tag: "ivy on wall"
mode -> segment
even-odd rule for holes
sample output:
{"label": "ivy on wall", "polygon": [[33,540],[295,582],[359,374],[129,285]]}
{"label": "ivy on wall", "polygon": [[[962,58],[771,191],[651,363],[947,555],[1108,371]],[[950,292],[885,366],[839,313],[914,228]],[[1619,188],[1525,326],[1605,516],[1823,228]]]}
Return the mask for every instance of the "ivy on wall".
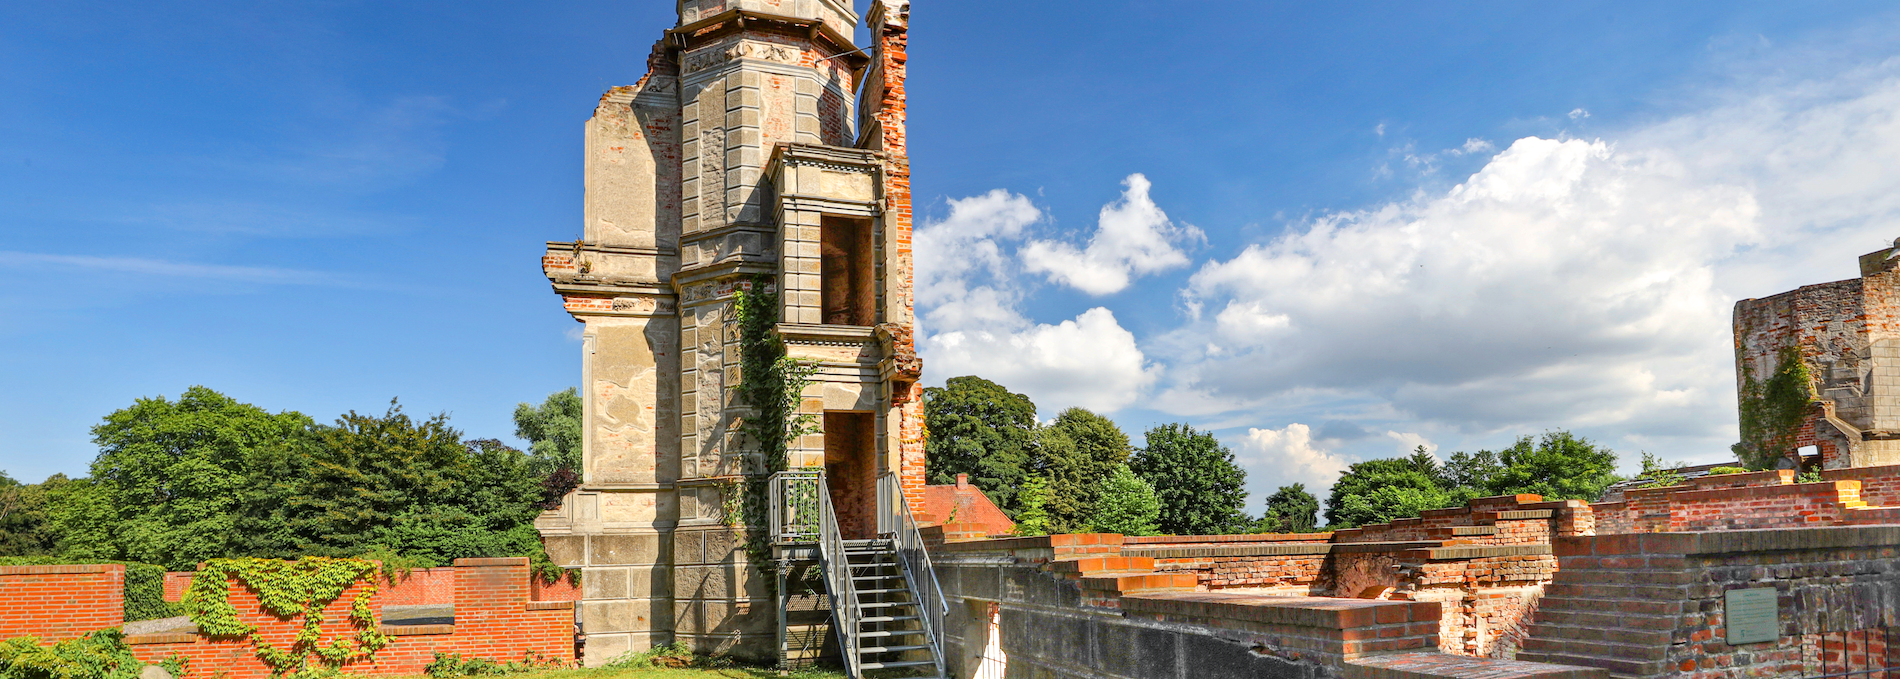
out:
{"label": "ivy on wall", "polygon": [[1744,362],[1743,381],[1739,396],[1739,414],[1741,441],[1731,447],[1739,461],[1749,470],[1771,469],[1793,446],[1794,438],[1816,399],[1811,375],[1798,347],[1788,346],[1780,350],[1774,372],[1765,380],[1757,380],[1752,369]]}
{"label": "ivy on wall", "polygon": [[[392,639],[380,632],[371,602],[377,590],[378,565],[368,560],[307,557],[294,561],[253,558],[213,559],[206,562],[196,573],[182,600],[189,616],[203,634],[215,638],[249,638],[259,659],[271,668],[273,676],[310,677],[332,675],[344,662],[370,659]],[[256,628],[241,621],[229,599],[228,581],[234,578],[256,594],[264,611],[281,619],[302,618],[302,625],[288,649],[281,649],[263,639]],[[356,633],[349,637],[334,637],[326,643],[322,641],[323,610],[359,580],[366,582],[353,599],[348,619]],[[312,668],[308,660],[314,652],[320,664]]]}
{"label": "ivy on wall", "polygon": [[[768,532],[768,490],[770,475],[787,469],[791,444],[803,436],[821,432],[817,415],[799,412],[804,392],[817,368],[814,364],[789,357],[776,329],[781,307],[772,276],[761,274],[738,286],[731,309],[740,337],[740,382],[736,391],[754,411],[740,423],[744,436],[758,446],[758,468],[746,470],[742,490],[731,486],[724,489],[727,500],[726,513],[729,525],[739,518],[747,530],[745,548],[751,563],[767,574],[772,567]],[[742,497],[735,508],[733,499],[736,494]]]}

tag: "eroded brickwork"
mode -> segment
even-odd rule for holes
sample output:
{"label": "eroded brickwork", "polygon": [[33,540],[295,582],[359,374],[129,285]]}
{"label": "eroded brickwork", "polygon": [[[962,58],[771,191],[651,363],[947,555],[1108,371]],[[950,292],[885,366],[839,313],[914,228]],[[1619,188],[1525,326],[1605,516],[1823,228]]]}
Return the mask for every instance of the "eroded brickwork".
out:
{"label": "eroded brickwork", "polygon": [[1786,440],[1770,442],[1772,454],[1793,456],[1802,447],[1813,446],[1827,469],[1900,463],[1900,314],[1900,250],[1889,248],[1861,257],[1861,278],[1814,285],[1765,298],[1738,300],[1733,317],[1737,385],[1744,390],[1749,379],[1765,380],[1776,371],[1782,348],[1796,348],[1814,380],[1813,389],[1819,399],[1803,425]]}

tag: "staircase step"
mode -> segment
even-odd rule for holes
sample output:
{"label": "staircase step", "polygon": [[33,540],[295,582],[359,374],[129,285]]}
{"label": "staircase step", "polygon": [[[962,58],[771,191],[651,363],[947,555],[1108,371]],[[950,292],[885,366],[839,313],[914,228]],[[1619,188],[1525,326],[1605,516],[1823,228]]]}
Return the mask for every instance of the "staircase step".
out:
{"label": "staircase step", "polygon": [[868,609],[873,608],[904,608],[915,607],[918,603],[911,601],[906,601],[902,602],[869,602],[859,604],[859,607]]}
{"label": "staircase step", "polygon": [[905,652],[909,651],[924,650],[930,648],[928,645],[904,645],[900,646],[868,647],[862,647],[858,649],[860,654]]}
{"label": "staircase step", "polygon": [[860,595],[871,594],[898,593],[907,593],[911,590],[907,587],[901,588],[875,589],[856,589],[855,592]]}
{"label": "staircase step", "polygon": [[876,623],[905,621],[918,620],[920,616],[871,616],[858,619],[860,623]]}
{"label": "staircase step", "polygon": [[936,661],[930,660],[915,660],[911,661],[873,662],[859,664],[861,669],[869,670],[919,666],[924,665],[934,665]]}
{"label": "staircase step", "polygon": [[900,574],[895,575],[884,575],[862,576],[853,576],[851,580],[858,581],[881,580],[901,580],[904,576]]}
{"label": "staircase step", "polygon": [[913,636],[926,634],[924,630],[884,630],[868,632],[861,632],[858,636],[864,638],[875,638],[905,636]]}

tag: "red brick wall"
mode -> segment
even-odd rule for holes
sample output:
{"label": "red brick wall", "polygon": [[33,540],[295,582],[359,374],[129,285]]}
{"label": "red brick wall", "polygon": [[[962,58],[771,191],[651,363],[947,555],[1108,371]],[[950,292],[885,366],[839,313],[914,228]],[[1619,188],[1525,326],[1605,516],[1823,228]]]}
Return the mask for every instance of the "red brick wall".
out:
{"label": "red brick wall", "polygon": [[[345,672],[367,675],[416,675],[441,651],[505,661],[518,660],[528,653],[566,662],[574,660],[573,611],[572,601],[532,602],[527,558],[459,559],[450,577],[444,578],[432,573],[406,591],[397,590],[398,601],[434,598],[426,585],[439,586],[444,580],[451,583],[456,618],[453,625],[397,627],[384,626],[384,631],[398,636],[371,661],[345,664]],[[257,679],[269,676],[269,669],[257,659],[249,639],[213,640],[196,634],[131,636],[126,639],[140,659],[157,660],[176,654],[191,659],[194,675]],[[262,611],[254,592],[232,581],[230,599],[242,621],[258,627],[265,641],[286,649],[302,621],[280,620]],[[346,621],[353,598],[366,583],[359,581],[324,609],[325,641],[353,632]],[[380,596],[373,605],[380,617],[382,607],[391,603]]]}
{"label": "red brick wall", "polygon": [[167,572],[165,576],[163,597],[166,602],[179,602],[196,573],[191,571],[184,572]]}
{"label": "red brick wall", "polygon": [[1900,466],[1871,467],[1832,469],[1820,472],[1824,481],[1854,480],[1861,483],[1860,499],[1871,506],[1884,507],[1900,506]]}
{"label": "red brick wall", "polygon": [[0,639],[31,635],[46,643],[75,638],[91,631],[120,625],[123,621],[123,598],[124,566],[114,564],[85,565],[0,566]]}
{"label": "red brick wall", "polygon": [[454,604],[455,598],[456,568],[450,567],[411,570],[407,575],[398,575],[393,583],[386,581],[382,583],[376,596],[378,605]]}

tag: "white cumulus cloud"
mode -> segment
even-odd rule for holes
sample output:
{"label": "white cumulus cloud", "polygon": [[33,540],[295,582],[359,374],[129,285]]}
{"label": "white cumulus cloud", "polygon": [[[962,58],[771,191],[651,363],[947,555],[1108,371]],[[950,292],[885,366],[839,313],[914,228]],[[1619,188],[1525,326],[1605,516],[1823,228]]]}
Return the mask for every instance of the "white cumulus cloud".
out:
{"label": "white cumulus cloud", "polygon": [[1321,497],[1350,463],[1317,443],[1309,426],[1301,423],[1293,423],[1279,429],[1249,428],[1237,446],[1237,458],[1250,473],[1250,493],[1263,497],[1279,485],[1296,482],[1305,483],[1311,492]]}
{"label": "white cumulus cloud", "polygon": [[1132,174],[1124,180],[1125,190],[1120,199],[1103,207],[1099,216],[1098,227],[1083,248],[1062,241],[1036,240],[1025,245],[1021,253],[1026,271],[1047,274],[1049,279],[1097,296],[1118,292],[1128,287],[1133,277],[1185,266],[1190,263],[1186,254],[1176,247],[1176,243],[1201,238],[1201,232],[1193,226],[1175,226],[1150,197],[1151,182],[1142,174]]}
{"label": "white cumulus cloud", "polygon": [[921,332],[920,347],[933,380],[975,374],[1030,396],[1044,411],[1079,406],[1100,411],[1113,411],[1134,402],[1160,374],[1137,346],[1133,333],[1121,327],[1113,312],[1101,307],[1089,309],[1074,318],[1052,324],[1030,321],[1019,310],[1022,288],[1015,276],[1021,267],[1015,256],[1028,226],[1043,220],[1042,212],[1027,197],[998,189],[976,196],[950,200],[948,217],[924,224],[914,235],[916,283]]}

